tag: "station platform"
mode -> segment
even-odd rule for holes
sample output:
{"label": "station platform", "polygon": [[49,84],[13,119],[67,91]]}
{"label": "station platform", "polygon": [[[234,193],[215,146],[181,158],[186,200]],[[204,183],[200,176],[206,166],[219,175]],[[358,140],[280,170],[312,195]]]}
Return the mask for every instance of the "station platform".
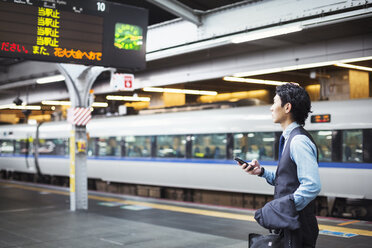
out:
{"label": "station platform", "polygon": [[[255,233],[267,234],[269,232],[258,225],[253,218],[254,214],[253,210],[238,209],[155,199],[95,192],[89,192],[89,210],[69,211],[69,189],[53,186],[0,180],[0,248],[16,247],[21,248],[49,248],[111,247],[150,248],[165,247],[174,248],[178,247],[229,248],[248,247],[248,233]],[[328,218],[318,218],[320,233],[317,244],[318,248],[343,247],[364,248],[371,247],[372,241],[372,223],[364,221]]]}

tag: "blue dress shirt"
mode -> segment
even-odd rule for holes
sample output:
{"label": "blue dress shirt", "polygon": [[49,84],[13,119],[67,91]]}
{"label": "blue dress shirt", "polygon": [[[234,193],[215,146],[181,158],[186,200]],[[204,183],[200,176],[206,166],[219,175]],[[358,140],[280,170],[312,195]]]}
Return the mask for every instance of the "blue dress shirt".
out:
{"label": "blue dress shirt", "polygon": [[[297,211],[304,209],[319,193],[321,189],[321,186],[318,168],[317,155],[317,150],[315,145],[307,136],[303,135],[296,135],[292,140],[290,147],[290,158],[296,163],[297,167],[297,173],[300,184],[296,191],[293,193],[295,206]],[[293,122],[283,131],[283,135],[285,139],[284,150],[288,139],[292,130],[299,126],[299,123]],[[263,176],[269,184],[274,185],[275,176],[275,172],[267,170],[265,170]]]}

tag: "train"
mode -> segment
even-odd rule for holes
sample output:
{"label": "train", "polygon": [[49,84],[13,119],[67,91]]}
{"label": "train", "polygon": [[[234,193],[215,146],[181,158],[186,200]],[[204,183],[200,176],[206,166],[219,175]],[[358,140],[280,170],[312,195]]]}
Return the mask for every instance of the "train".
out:
{"label": "train", "polygon": [[[273,188],[264,179],[244,173],[232,158],[237,157],[247,160],[258,159],[267,170],[276,170],[278,154],[278,141],[282,131],[280,125],[273,123],[269,105],[260,105],[218,109],[213,109],[141,115],[134,115],[99,118],[93,118],[86,127],[89,138],[87,146],[87,168],[89,180],[131,185],[153,186],[160,189],[165,188],[183,189],[189,192],[211,191],[227,194],[237,194],[263,196],[273,196]],[[319,166],[322,188],[318,198],[327,216],[335,215],[359,218],[371,218],[372,186],[372,98],[364,99],[312,102],[312,111],[304,126],[311,134],[318,146]],[[0,126],[0,170],[4,173],[38,174],[69,178],[69,138],[72,127],[66,120],[35,125],[21,124]]]}

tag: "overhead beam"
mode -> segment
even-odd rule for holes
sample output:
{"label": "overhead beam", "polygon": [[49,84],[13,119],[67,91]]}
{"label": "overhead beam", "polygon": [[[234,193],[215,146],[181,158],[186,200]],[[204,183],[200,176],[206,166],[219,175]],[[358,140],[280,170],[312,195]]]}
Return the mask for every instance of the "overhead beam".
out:
{"label": "overhead beam", "polygon": [[167,0],[146,0],[149,2],[173,14],[193,23],[199,26],[202,24],[201,19],[200,21],[200,16],[196,14],[195,13],[192,9],[185,5],[177,1]]}

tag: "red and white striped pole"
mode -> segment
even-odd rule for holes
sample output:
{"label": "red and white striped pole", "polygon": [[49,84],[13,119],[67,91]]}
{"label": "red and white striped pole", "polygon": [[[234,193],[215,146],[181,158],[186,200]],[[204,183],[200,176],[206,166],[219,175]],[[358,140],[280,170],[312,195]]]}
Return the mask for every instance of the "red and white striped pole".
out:
{"label": "red and white striped pole", "polygon": [[77,126],[86,126],[91,119],[91,108],[87,108],[75,107],[77,108],[72,108],[68,109],[68,118],[67,118],[70,123]]}

